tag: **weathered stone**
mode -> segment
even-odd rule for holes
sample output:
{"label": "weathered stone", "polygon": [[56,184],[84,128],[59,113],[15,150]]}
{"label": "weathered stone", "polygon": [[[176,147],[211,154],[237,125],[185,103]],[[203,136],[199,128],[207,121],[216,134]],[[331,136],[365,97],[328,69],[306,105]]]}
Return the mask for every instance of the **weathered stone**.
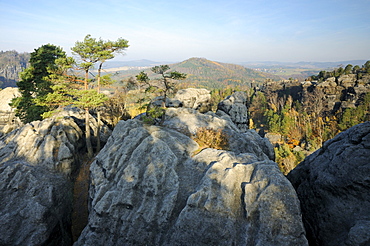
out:
{"label": "weathered stone", "polygon": [[166,120],[163,125],[169,128],[175,129],[188,135],[194,135],[199,128],[206,128],[216,130],[222,130],[228,137],[229,149],[237,154],[242,153],[254,153],[261,160],[267,159],[274,160],[274,152],[271,143],[265,138],[261,138],[255,130],[248,130],[243,132],[236,126],[228,115],[224,115],[220,117],[214,113],[210,112],[206,114],[202,114],[194,110],[183,108],[177,109],[166,109]]}
{"label": "weathered stone", "polygon": [[83,146],[83,133],[71,117],[67,117],[60,119],[52,118],[41,121],[35,121],[24,126],[8,134],[0,140],[3,146],[0,150],[0,164],[15,159],[22,159],[26,161],[31,165],[38,166],[42,166],[50,170],[54,170],[69,175],[77,168],[78,164],[77,154]]}
{"label": "weathered stone", "polygon": [[20,94],[18,88],[8,87],[1,90],[0,91],[0,134],[2,133],[6,134],[8,133],[17,127],[21,125],[21,123],[18,117],[15,117],[15,114],[14,109],[9,106],[9,104],[13,98],[20,96]]}
{"label": "weathered stone", "polygon": [[269,133],[266,133],[264,137],[268,139],[272,145],[276,147],[280,144],[282,143],[282,136],[281,134],[268,132]]}
{"label": "weathered stone", "polygon": [[369,245],[370,241],[370,181],[369,177],[370,169],[370,122],[366,122],[355,126],[339,134],[334,138],[324,143],[323,147],[308,157],[293,170],[287,176],[297,191],[301,204],[304,224],[307,232],[307,237],[311,245],[335,246],[346,245]]}
{"label": "weathered stone", "polygon": [[230,96],[225,99],[218,104],[217,114],[222,115],[222,112],[225,113],[230,116],[231,119],[237,126],[241,131],[246,131],[248,128],[248,110],[246,104],[247,106],[247,96],[245,92],[244,92],[239,91],[234,93]]}
{"label": "weathered stone", "polygon": [[0,164],[0,196],[1,200],[0,205],[0,245],[72,245],[72,240],[70,231],[71,223],[72,201],[71,182],[64,175],[48,171],[40,167],[31,166],[26,163],[18,161],[12,161]]}
{"label": "weathered stone", "polygon": [[184,107],[188,108],[195,109],[203,113],[203,112],[207,112],[212,109],[211,108],[210,102],[211,98],[210,91],[206,89],[205,89],[186,88],[188,89],[183,89],[178,91],[172,100],[172,101],[179,102]]}
{"label": "weathered stone", "polygon": [[[165,125],[173,128],[143,125],[139,120],[122,121],[118,123],[104,148],[91,165],[90,208],[89,221],[75,245],[225,245],[307,245],[299,209],[299,204],[294,189],[265,152],[272,152],[271,144],[266,144],[256,132],[241,133],[231,120],[222,119],[213,114],[204,115],[194,110],[184,108],[174,109],[167,109]],[[241,143],[243,138],[246,146],[242,147],[230,146],[231,151],[206,149],[197,154],[199,145],[187,135],[203,126],[223,129]]]}

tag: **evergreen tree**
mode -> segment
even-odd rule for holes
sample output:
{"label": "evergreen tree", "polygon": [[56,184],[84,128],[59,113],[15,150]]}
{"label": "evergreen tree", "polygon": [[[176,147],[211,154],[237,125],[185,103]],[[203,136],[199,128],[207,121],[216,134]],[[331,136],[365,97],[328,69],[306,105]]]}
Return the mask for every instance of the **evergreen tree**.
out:
{"label": "evergreen tree", "polygon": [[[167,65],[161,65],[157,66],[151,68],[151,71],[162,76],[159,80],[159,85],[150,82],[148,75],[144,72],[142,72],[138,75],[136,77],[139,82],[147,85],[146,92],[158,92],[163,95],[162,104],[162,109],[154,109],[154,112],[151,114],[156,116],[154,117],[161,116],[161,123],[163,123],[165,119],[164,111],[166,107],[166,100],[168,96],[171,91],[173,92],[175,88],[174,80],[182,80],[186,78],[186,74],[175,71],[167,72],[171,68]],[[147,116],[150,109],[148,106],[147,111]]]}
{"label": "evergreen tree", "polygon": [[46,97],[47,94],[52,92],[52,84],[50,76],[56,68],[56,64],[55,61],[59,58],[65,58],[66,55],[62,48],[50,44],[42,46],[31,53],[30,63],[30,67],[24,70],[20,75],[21,79],[17,83],[21,96],[12,100],[11,106],[16,107],[16,115],[25,123],[42,119],[41,115],[49,110],[47,105],[40,105],[35,102],[35,99],[40,100]]}

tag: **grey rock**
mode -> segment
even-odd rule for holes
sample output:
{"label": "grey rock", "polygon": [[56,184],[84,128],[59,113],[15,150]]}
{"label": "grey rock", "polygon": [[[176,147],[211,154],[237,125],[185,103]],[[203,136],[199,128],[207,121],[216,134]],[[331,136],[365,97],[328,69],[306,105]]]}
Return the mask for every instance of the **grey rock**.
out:
{"label": "grey rock", "polygon": [[[242,133],[230,120],[220,118],[213,114],[201,114],[195,110],[183,108],[175,109],[167,109],[165,127],[145,125],[139,120],[119,121],[106,145],[93,162],[90,169],[91,173],[89,221],[75,245],[233,245],[307,245],[300,213],[299,202],[292,186],[278,169],[276,164],[269,159],[266,148],[272,149],[271,144],[267,145],[257,133],[253,132]],[[210,149],[205,149],[198,153],[199,146],[188,134],[203,126],[225,129],[234,135],[233,139],[251,146],[237,147],[231,145],[231,151]]]}
{"label": "grey rock", "polygon": [[195,134],[199,128],[204,128],[216,130],[222,130],[227,135],[229,142],[229,149],[237,154],[242,153],[253,153],[261,160],[274,160],[274,151],[272,146],[268,139],[260,137],[255,130],[248,130],[243,132],[236,126],[228,115],[224,115],[221,117],[211,112],[204,114],[194,110],[184,108],[172,109],[171,108],[166,110],[166,120],[163,125],[169,128],[174,129],[187,135],[191,136]]}
{"label": "grey rock", "polygon": [[4,134],[8,133],[17,127],[21,125],[21,123],[18,117],[15,117],[15,113],[14,109],[9,106],[9,104],[13,98],[20,96],[20,94],[18,88],[8,87],[1,90],[0,91],[0,133],[4,133]]}
{"label": "grey rock", "polygon": [[67,108],[56,116],[42,121],[35,121],[13,131],[0,138],[0,196],[1,200],[0,207],[0,245],[72,245],[71,226],[72,200],[72,187],[71,180],[80,166],[85,147],[84,133],[78,124],[84,121],[84,115],[77,109]]}
{"label": "grey rock", "polygon": [[370,122],[366,122],[355,126],[339,134],[334,138],[324,143],[323,147],[308,157],[293,170],[287,176],[297,191],[301,204],[304,224],[307,232],[307,237],[311,245],[322,245],[327,246],[336,245],[370,245],[370,181],[369,177],[370,169]]}
{"label": "grey rock", "polygon": [[281,134],[268,132],[268,133],[265,134],[265,138],[267,138],[273,146],[278,146],[282,141],[282,136]]}
{"label": "grey rock", "polygon": [[0,150],[0,164],[15,159],[21,159],[26,161],[29,165],[38,166],[42,166],[48,169],[60,172],[69,175],[76,170],[78,164],[77,154],[83,146],[83,133],[71,116],[63,118],[51,118],[41,121],[35,121],[15,130],[8,134],[0,140],[0,145],[4,146]]}
{"label": "grey rock", "polygon": [[203,113],[208,111],[212,109],[211,108],[210,102],[211,98],[210,91],[206,89],[186,88],[188,89],[182,89],[178,91],[175,95],[173,99],[173,101],[178,102],[184,107],[188,108],[195,109]]}
{"label": "grey rock", "polygon": [[217,114],[221,115],[225,113],[230,116],[231,119],[237,126],[241,131],[246,131],[248,128],[248,117],[247,100],[247,96],[245,92],[244,92],[239,91],[234,93],[230,96],[225,99],[218,104]]}
{"label": "grey rock", "polygon": [[[211,98],[210,91],[206,89],[201,89],[189,88],[187,89],[182,89],[177,92],[173,98],[166,98],[166,107],[171,108],[175,108],[182,107],[197,110],[203,113],[207,112],[211,110],[211,106],[210,102]],[[152,100],[151,104],[158,107],[162,106],[164,100],[164,96],[159,96]]]}
{"label": "grey rock", "polygon": [[0,245],[72,245],[72,240],[70,231],[71,223],[72,201],[71,182],[64,175],[48,171],[43,168],[29,165],[26,163],[18,161],[12,161],[0,164]]}

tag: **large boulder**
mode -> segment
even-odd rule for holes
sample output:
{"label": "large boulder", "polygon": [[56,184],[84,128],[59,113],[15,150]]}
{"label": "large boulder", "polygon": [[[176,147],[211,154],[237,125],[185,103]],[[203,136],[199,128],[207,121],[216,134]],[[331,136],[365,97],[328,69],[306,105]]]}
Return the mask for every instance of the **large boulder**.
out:
{"label": "large boulder", "polygon": [[32,166],[25,162],[21,161],[11,161],[0,164],[0,245],[71,245],[72,243],[72,237],[70,232],[71,224],[72,202],[72,184],[65,176],[59,173],[49,171],[42,167]]}
{"label": "large boulder", "polygon": [[177,92],[174,97],[173,100],[178,101],[181,103],[182,107],[191,108],[191,109],[195,109],[201,112],[207,112],[211,110],[211,103],[210,105],[211,97],[210,90],[204,89],[186,88],[188,89],[182,89]]}
{"label": "large boulder", "polygon": [[[277,164],[270,160],[272,147],[256,133],[243,133],[228,119],[222,119],[213,114],[205,115],[194,110],[183,108],[166,110],[165,126],[144,125],[140,120],[119,121],[107,143],[90,167],[91,175],[89,221],[75,245],[307,245],[300,213],[299,202],[292,186],[278,169]],[[203,126],[215,129],[223,129],[230,134],[234,134],[233,139],[239,143],[239,148],[230,141],[230,151],[207,148],[200,151],[199,146],[191,137],[190,133]]]}
{"label": "large boulder", "polygon": [[[13,131],[0,138],[0,245],[72,245],[71,225],[72,203],[72,180],[81,164],[85,152],[85,144],[84,133],[81,127],[84,123],[84,114],[80,114],[79,110],[70,108],[60,112],[58,116],[41,121],[35,121]],[[94,125],[93,121],[89,124]]]}
{"label": "large boulder", "polygon": [[13,108],[10,107],[9,103],[11,103],[12,99],[16,97],[19,97],[20,95],[18,88],[8,87],[7,87],[2,90],[0,90],[0,136],[2,132],[6,134],[11,131],[16,128],[16,127],[21,125],[21,123],[18,117],[15,117],[15,113]]}
{"label": "large boulder", "polygon": [[297,191],[301,204],[304,224],[307,232],[307,237],[311,245],[335,246],[346,245],[370,245],[370,163],[369,159],[370,155],[370,122],[366,122],[355,126],[339,134],[334,138],[324,143],[323,147],[308,157],[293,170],[287,176]]}
{"label": "large boulder", "polygon": [[[203,113],[207,112],[211,110],[211,95],[209,90],[205,89],[188,88],[186,89],[182,89],[178,91],[173,98],[166,98],[166,107],[173,108],[183,107],[197,110]],[[164,100],[163,96],[159,96],[152,101],[152,105],[159,107],[161,107]]]}
{"label": "large boulder", "polygon": [[234,124],[236,124],[238,128],[242,131],[246,131],[249,127],[248,126],[249,121],[248,120],[247,97],[247,93],[240,91],[238,91],[229,96],[218,104],[217,112],[216,113],[222,116],[224,114],[225,114],[229,115]]}
{"label": "large boulder", "polygon": [[177,109],[166,109],[166,120],[163,125],[169,128],[174,129],[189,136],[195,135],[198,130],[202,128],[211,129],[216,131],[220,130],[227,136],[229,144],[229,149],[237,154],[242,153],[254,153],[258,158],[274,160],[275,156],[273,148],[271,144],[267,138],[261,138],[256,131],[251,129],[244,131],[240,130],[234,123],[230,116],[222,113],[222,117],[212,112],[210,112],[203,114],[195,110],[183,108]]}
{"label": "large boulder", "polygon": [[24,159],[29,165],[38,166],[42,166],[49,170],[56,171],[69,175],[77,169],[78,154],[83,146],[83,132],[73,119],[70,117],[66,117],[62,118],[51,118],[41,121],[35,121],[24,126],[9,133],[0,140],[0,164],[15,159]]}

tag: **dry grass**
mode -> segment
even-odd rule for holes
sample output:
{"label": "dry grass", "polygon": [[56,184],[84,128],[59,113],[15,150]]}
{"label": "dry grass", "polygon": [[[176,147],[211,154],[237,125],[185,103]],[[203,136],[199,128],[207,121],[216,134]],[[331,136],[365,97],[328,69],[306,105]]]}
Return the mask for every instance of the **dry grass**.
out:
{"label": "dry grass", "polygon": [[199,151],[196,152],[199,153],[202,149],[209,148],[224,150],[229,150],[229,146],[228,137],[221,129],[217,130],[212,129],[210,128],[202,127],[197,130],[196,134],[191,138],[198,143],[199,147]]}

